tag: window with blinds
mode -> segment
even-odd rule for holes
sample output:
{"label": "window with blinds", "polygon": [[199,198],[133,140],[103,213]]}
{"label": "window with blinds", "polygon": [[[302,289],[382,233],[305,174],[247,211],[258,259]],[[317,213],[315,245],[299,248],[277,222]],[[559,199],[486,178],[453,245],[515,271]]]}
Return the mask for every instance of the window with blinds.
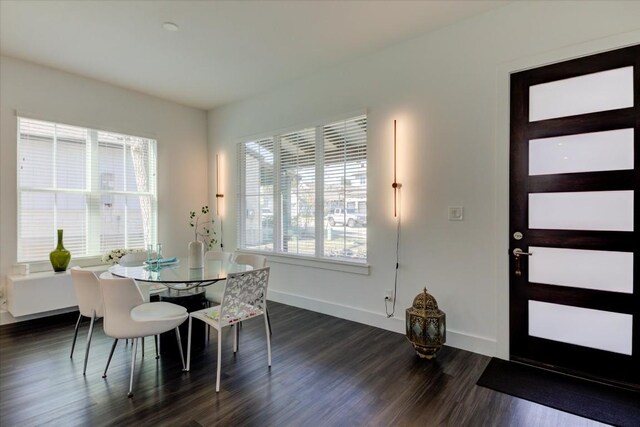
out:
{"label": "window with blinds", "polygon": [[18,262],[47,261],[49,253],[56,245],[56,229],[64,229],[64,244],[74,258],[97,256],[116,248],[143,248],[156,240],[156,141],[138,137],[18,117]]}
{"label": "window with blinds", "polygon": [[266,138],[260,140],[248,142],[240,145],[241,168],[244,172],[241,177],[240,182],[241,189],[240,206],[238,212],[240,226],[242,231],[239,235],[241,240],[240,247],[261,250],[274,250],[274,181],[275,177],[274,170],[275,165],[274,144],[274,138]]}
{"label": "window with blinds", "polygon": [[238,197],[239,248],[245,249],[312,257],[337,259],[366,262],[367,256],[367,159],[366,155],[367,137],[367,117],[363,115],[344,120],[239,144],[239,163],[240,175]]}
{"label": "window with blinds", "polygon": [[315,168],[316,154],[315,128],[310,128],[279,136],[279,195],[280,217],[282,218],[281,249],[284,253],[307,255],[315,256],[315,209],[316,203],[315,196],[316,190]]}
{"label": "window with blinds", "polygon": [[324,257],[342,257],[366,260],[366,191],[367,187],[366,176],[366,118],[364,116],[325,125],[323,131],[324,207],[330,233],[326,233],[324,237]]}

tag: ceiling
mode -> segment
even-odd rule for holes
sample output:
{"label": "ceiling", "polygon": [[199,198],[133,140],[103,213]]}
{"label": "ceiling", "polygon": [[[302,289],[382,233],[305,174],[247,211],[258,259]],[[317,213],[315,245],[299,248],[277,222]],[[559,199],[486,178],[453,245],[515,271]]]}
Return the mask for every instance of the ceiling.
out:
{"label": "ceiling", "polygon": [[[0,5],[0,53],[106,82],[202,109],[209,109],[258,94],[339,63],[353,59],[506,4],[502,1],[173,1],[17,1],[1,0]],[[180,28],[177,32],[164,31],[162,24],[167,21],[176,23]]]}

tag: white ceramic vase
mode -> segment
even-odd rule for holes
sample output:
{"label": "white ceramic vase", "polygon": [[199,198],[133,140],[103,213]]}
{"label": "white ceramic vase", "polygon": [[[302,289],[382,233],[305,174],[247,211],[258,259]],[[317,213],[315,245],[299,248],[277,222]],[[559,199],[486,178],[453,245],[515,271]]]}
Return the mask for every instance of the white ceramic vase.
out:
{"label": "white ceramic vase", "polygon": [[199,241],[191,241],[188,246],[189,252],[189,268],[204,268],[204,263],[203,261],[204,257],[204,244]]}

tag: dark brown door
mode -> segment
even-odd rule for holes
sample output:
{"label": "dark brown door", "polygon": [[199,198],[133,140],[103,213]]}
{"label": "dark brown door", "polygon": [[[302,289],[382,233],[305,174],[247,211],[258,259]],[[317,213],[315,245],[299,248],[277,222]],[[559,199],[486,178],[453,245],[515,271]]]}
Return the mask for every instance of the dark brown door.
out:
{"label": "dark brown door", "polygon": [[640,388],[640,235],[640,154],[640,45],[629,47],[516,73],[511,76],[510,232],[510,359],[593,378]]}

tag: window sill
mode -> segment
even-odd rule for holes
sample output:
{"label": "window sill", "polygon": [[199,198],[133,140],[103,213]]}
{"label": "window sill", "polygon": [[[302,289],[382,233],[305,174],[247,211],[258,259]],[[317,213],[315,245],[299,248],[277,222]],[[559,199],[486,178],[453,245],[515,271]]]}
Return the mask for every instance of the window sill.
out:
{"label": "window sill", "polygon": [[369,275],[370,266],[366,263],[353,262],[338,260],[324,259],[275,253],[258,251],[251,251],[238,249],[235,251],[242,253],[262,255],[267,257],[268,261],[273,263],[291,265],[307,267],[348,273],[365,275]]}

